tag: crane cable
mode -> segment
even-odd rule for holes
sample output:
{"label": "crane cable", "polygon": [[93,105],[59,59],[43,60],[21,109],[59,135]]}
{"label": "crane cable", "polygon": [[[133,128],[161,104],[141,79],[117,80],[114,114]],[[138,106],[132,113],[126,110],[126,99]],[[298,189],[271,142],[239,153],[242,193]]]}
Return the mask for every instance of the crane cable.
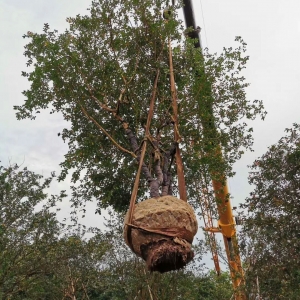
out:
{"label": "crane cable", "polygon": [[205,34],[206,46],[207,48],[208,46],[208,44],[207,35],[205,21],[204,17],[204,13],[202,4],[202,0],[200,0],[201,12],[202,13],[203,25]]}

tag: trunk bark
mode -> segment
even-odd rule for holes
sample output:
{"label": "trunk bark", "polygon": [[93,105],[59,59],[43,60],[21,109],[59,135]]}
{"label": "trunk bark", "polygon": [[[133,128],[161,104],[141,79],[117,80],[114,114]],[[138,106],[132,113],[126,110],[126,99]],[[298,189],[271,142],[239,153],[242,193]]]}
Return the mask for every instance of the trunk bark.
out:
{"label": "trunk bark", "polygon": [[[169,168],[174,156],[176,151],[176,147],[177,143],[174,143],[170,149],[170,150],[165,153],[164,158],[163,173],[162,192],[162,196],[171,195],[173,194],[172,187],[172,176]],[[171,157],[171,162],[170,160]]]}
{"label": "trunk bark", "polygon": [[[151,198],[155,198],[160,196],[160,192],[159,191],[162,180],[153,178],[149,169],[145,163],[143,161],[142,168],[142,172],[146,178],[147,181],[149,186],[150,192],[150,196]],[[133,150],[136,154],[138,163],[140,162],[141,152],[140,154],[139,148],[135,134],[128,128],[124,130],[129,140]],[[159,178],[161,177],[162,178],[160,167],[156,163],[155,170],[156,174]]]}

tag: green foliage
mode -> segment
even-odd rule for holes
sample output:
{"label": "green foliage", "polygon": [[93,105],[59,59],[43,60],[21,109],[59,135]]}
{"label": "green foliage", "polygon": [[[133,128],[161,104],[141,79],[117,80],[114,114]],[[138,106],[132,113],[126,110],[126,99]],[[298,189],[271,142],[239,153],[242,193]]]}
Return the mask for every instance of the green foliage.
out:
{"label": "green foliage", "polygon": [[[149,102],[156,73],[160,71],[155,111],[150,130],[153,139],[158,138],[157,130],[160,129],[160,149],[161,153],[169,149],[174,135],[169,77],[168,38],[172,41],[174,72],[177,89],[182,153],[190,197],[195,197],[191,180],[203,172],[207,172],[207,165],[212,171],[220,170],[229,176],[233,174],[231,166],[252,143],[252,130],[246,123],[247,119],[253,119],[258,115],[265,117],[261,101],[246,101],[245,89],[248,85],[241,73],[245,67],[248,57],[244,55],[246,45],[241,38],[236,38],[240,45],[235,49],[225,49],[220,56],[200,52],[189,38],[182,40],[184,29],[177,15],[177,10],[173,10],[167,22],[162,18],[162,13],[167,5],[167,1],[156,0],[134,1],[99,0],[92,2],[88,15],[67,19],[70,26],[65,32],[60,34],[45,24],[43,34],[28,32],[24,37],[30,39],[24,50],[31,71],[22,73],[32,85],[24,94],[26,100],[22,106],[15,107],[18,119],[30,118],[35,119],[37,113],[42,109],[47,109],[52,113],[59,112],[70,125],[62,130],[61,138],[69,144],[69,150],[61,164],[62,172],[59,178],[63,180],[70,169],[74,170],[72,180],[77,186],[73,191],[73,202],[76,207],[83,205],[84,201],[98,200],[98,212],[111,205],[120,212],[127,208],[136,169],[133,157],[127,153],[131,151],[122,126],[126,121],[141,143],[144,137],[144,120],[148,113]],[[224,161],[216,156],[216,149],[220,144],[224,150]],[[141,183],[139,198],[143,198],[147,188]],[[148,151],[146,159],[146,164],[151,164],[152,155]]]}
{"label": "green foliage", "polygon": [[[48,188],[52,178],[43,180],[41,176],[26,169],[20,170],[16,165],[6,168],[0,167],[0,199],[1,203],[0,218],[1,229],[0,234],[0,299],[32,300],[41,299],[53,300],[60,299],[88,299],[93,300],[116,299],[153,299],[157,300],[182,299],[225,299],[220,296],[232,294],[231,285],[226,274],[219,278],[211,273],[206,275],[201,273],[202,266],[198,263],[193,263],[188,269],[165,274],[149,273],[146,269],[143,261],[135,257],[125,244],[122,237],[122,215],[118,216],[111,214],[107,222],[107,231],[104,233],[95,228],[87,229],[83,226],[65,225],[57,221],[55,214],[50,211],[51,206],[53,210],[53,199],[64,198],[64,193],[59,196],[52,196],[48,198],[43,189]],[[197,255],[201,257],[201,253],[196,248]],[[85,237],[88,232],[89,238]]]}
{"label": "green foliage", "polygon": [[300,283],[300,258],[299,254],[300,248],[300,237],[299,233],[300,225],[299,219],[300,179],[300,125],[294,124],[293,128],[286,130],[287,135],[279,140],[277,144],[271,146],[263,156],[257,159],[251,167],[249,182],[254,185],[254,190],[243,206],[249,214],[245,218],[245,225],[243,231],[243,241],[245,254],[249,262],[248,279],[248,283],[251,289],[255,291],[255,284],[257,277],[260,284],[261,296],[273,299],[299,299]]}
{"label": "green foliage", "polygon": [[[110,244],[97,229],[92,230],[93,237],[87,240],[84,236],[85,230],[79,227],[75,230],[57,221],[55,213],[51,211],[57,201],[61,200],[66,196],[63,191],[59,196],[49,196],[43,191],[50,186],[52,178],[47,178],[43,180],[42,176],[34,173],[25,168],[21,171],[18,166],[14,165],[7,168],[0,166],[0,240],[0,299],[74,299],[73,296],[84,298],[86,294],[90,293],[90,289],[96,288],[101,274],[99,267],[102,257],[110,248]],[[89,282],[94,281],[92,286]]]}
{"label": "green foliage", "polygon": [[[48,206],[52,206],[53,202],[59,201],[65,197],[63,192],[58,196],[52,196],[46,201],[48,198],[44,191],[50,185],[52,178],[48,178],[42,181],[42,176],[33,173],[26,168],[19,170],[18,166],[14,165],[7,168],[0,167],[0,245],[0,294],[2,298],[25,299],[20,296],[26,290],[37,299],[43,292],[34,288],[34,283],[38,282],[47,284],[48,269],[47,252],[47,248],[51,243],[55,243],[60,233],[60,227],[55,217],[55,213],[50,212]],[[36,206],[44,204],[40,210],[35,210]]]}
{"label": "green foliage", "polygon": [[95,229],[88,231],[94,235],[88,239],[85,236],[85,230],[81,230],[80,227],[75,231],[68,230],[63,237],[59,239],[51,256],[53,271],[53,277],[51,289],[48,287],[47,291],[51,290],[61,297],[65,297],[67,299],[89,299],[88,297],[101,288],[104,275],[106,274],[102,271],[103,267],[103,256],[111,249],[111,245],[104,235],[99,230]]}
{"label": "green foliage", "polygon": [[220,300],[226,299],[230,300],[233,294],[232,284],[230,276],[228,272],[223,272],[218,277],[214,271],[210,271],[201,278],[198,278],[197,283],[198,295],[193,299]]}

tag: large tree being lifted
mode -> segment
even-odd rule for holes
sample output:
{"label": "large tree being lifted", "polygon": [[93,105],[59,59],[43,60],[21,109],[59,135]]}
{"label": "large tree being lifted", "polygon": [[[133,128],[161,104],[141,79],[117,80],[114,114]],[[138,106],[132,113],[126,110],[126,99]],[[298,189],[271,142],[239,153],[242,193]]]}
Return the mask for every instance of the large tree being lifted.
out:
{"label": "large tree being lifted", "polygon": [[[252,128],[248,128],[245,120],[254,118],[259,114],[264,117],[262,102],[256,100],[252,103],[246,100],[244,88],[248,85],[240,74],[249,57],[243,55],[245,44],[240,38],[241,45],[236,49],[226,49],[219,57],[207,54],[205,59],[200,51],[194,48],[193,41],[184,35],[183,27],[176,14],[177,7],[171,8],[167,22],[161,14],[169,2],[160,0],[136,1],[97,0],[92,2],[89,15],[69,18],[70,28],[61,34],[45,25],[43,34],[28,32],[24,37],[32,39],[25,47],[25,54],[32,71],[22,73],[31,83],[31,88],[23,93],[27,98],[22,106],[16,107],[18,119],[29,118],[34,119],[40,109],[49,109],[50,113],[61,112],[65,120],[70,122],[70,127],[63,129],[61,134],[64,141],[68,141],[69,149],[62,164],[61,181],[65,178],[69,170],[73,168],[72,181],[78,185],[73,188],[72,200],[75,207],[81,206],[86,201],[97,200],[98,212],[109,206],[119,211],[127,209],[131,197],[131,203],[125,230],[127,243],[136,253],[146,259],[151,270],[165,271],[181,267],[192,258],[191,243],[197,230],[196,220],[192,209],[186,202],[173,199],[174,183],[177,178],[180,197],[185,201],[188,197],[191,203],[199,191],[194,186],[195,178],[211,174],[221,174],[232,175],[231,166],[252,143]],[[162,204],[154,216],[151,204],[145,214],[145,220],[153,220],[153,224],[147,224],[134,215],[134,205],[147,197],[147,187],[137,180],[141,172],[149,185],[151,201]],[[218,145],[222,146],[225,158],[221,161],[216,153]],[[164,240],[169,246],[162,246],[162,252],[156,248]],[[139,165],[138,175],[133,186],[137,161]],[[217,126],[217,130],[209,125],[213,122]],[[156,250],[150,256],[149,247]],[[175,247],[173,255],[167,254]],[[179,261],[170,266],[172,260]],[[138,236],[143,231],[143,237]]]}

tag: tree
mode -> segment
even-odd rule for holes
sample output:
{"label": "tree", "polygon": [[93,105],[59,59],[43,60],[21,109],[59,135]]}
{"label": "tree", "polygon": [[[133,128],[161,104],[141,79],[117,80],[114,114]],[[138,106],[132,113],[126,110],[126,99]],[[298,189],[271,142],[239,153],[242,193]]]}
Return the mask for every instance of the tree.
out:
{"label": "tree", "polygon": [[[43,191],[50,186],[52,178],[47,178],[42,182],[42,176],[29,171],[26,167],[20,171],[17,165],[13,165],[6,168],[1,165],[0,169],[0,237],[1,241],[0,246],[0,259],[1,263],[0,272],[0,292],[1,298],[5,299],[22,297],[22,293],[26,290],[33,293],[38,299],[43,292],[35,289],[33,284],[38,282],[43,286],[42,281],[46,285],[48,282],[47,277],[51,272],[46,257],[49,250],[49,246],[57,240],[60,233],[60,226],[55,217],[55,213],[49,211],[49,206],[54,202],[61,201],[65,196],[64,192],[57,196],[51,196],[48,203],[47,194]],[[34,210],[38,205],[42,205],[42,209]]]}
{"label": "tree", "polygon": [[231,299],[233,295],[233,291],[232,286],[230,274],[227,272],[223,272],[218,276],[214,271],[210,271],[197,279],[198,295],[193,299],[204,299],[211,300],[215,299],[216,300]]}
{"label": "tree", "polygon": [[25,168],[21,170],[16,164],[6,168],[1,165],[0,170],[0,299],[77,299],[88,299],[88,295],[92,293],[100,287],[102,275],[100,265],[104,254],[111,248],[111,244],[100,231],[96,229],[90,230],[94,235],[88,239],[84,237],[85,229],[81,227],[67,226],[57,220],[53,211],[54,203],[60,201],[66,197],[64,190],[57,196],[52,195],[48,197],[44,190],[49,187],[53,177],[43,179],[43,177]]}
{"label": "tree", "polygon": [[[22,73],[32,85],[24,94],[27,101],[21,106],[15,107],[18,119],[30,118],[34,119],[41,109],[49,109],[51,114],[59,111],[71,125],[58,133],[69,146],[59,179],[63,180],[69,171],[73,169],[72,180],[78,186],[73,188],[73,205],[78,207],[97,198],[98,212],[111,205],[115,210],[122,211],[128,207],[136,168],[135,162],[140,160],[142,143],[147,140],[148,145],[143,172],[150,189],[150,195],[165,194],[172,193],[172,183],[176,180],[174,160],[177,166],[181,165],[178,143],[181,149],[186,181],[186,188],[191,201],[195,195],[193,178],[199,177],[208,164],[214,170],[219,169],[232,176],[231,164],[243,154],[243,148],[252,148],[252,130],[243,120],[265,115],[261,101],[250,102],[246,98],[245,89],[248,85],[241,73],[248,59],[244,54],[246,45],[241,38],[236,38],[240,45],[235,49],[225,49],[220,56],[205,54],[194,48],[194,41],[188,38],[181,40],[185,32],[176,12],[180,5],[173,7],[167,22],[161,15],[167,5],[167,1],[156,0],[134,1],[99,0],[92,2],[89,15],[66,19],[70,24],[69,29],[60,34],[45,24],[43,34],[29,32],[23,37],[31,39],[24,50],[31,71]],[[146,127],[150,99],[154,105],[153,115],[149,132]],[[138,199],[143,199],[147,190],[145,184],[140,184]],[[216,156],[216,150],[221,145],[224,152],[224,160]],[[175,84],[169,83],[174,74]]]}
{"label": "tree", "polygon": [[52,299],[68,299],[72,300],[81,299],[97,299],[92,297],[98,294],[103,287],[103,282],[106,275],[104,263],[104,256],[111,251],[113,245],[99,229],[89,229],[88,232],[93,235],[88,238],[85,235],[87,231],[80,226],[73,230],[69,229],[59,240],[51,254],[51,258],[53,277],[52,286],[47,288],[57,297],[52,296]]}
{"label": "tree", "polygon": [[242,234],[245,254],[249,263],[249,268],[247,272],[248,284],[256,292],[255,284],[258,279],[261,297],[272,299],[299,299],[300,284],[300,258],[299,254],[300,248],[300,237],[299,232],[300,226],[299,211],[300,187],[300,125],[295,123],[292,128],[286,129],[287,135],[280,139],[278,143],[269,147],[267,152],[252,164],[248,183],[254,185],[254,189],[242,207],[247,211],[245,222]]}

